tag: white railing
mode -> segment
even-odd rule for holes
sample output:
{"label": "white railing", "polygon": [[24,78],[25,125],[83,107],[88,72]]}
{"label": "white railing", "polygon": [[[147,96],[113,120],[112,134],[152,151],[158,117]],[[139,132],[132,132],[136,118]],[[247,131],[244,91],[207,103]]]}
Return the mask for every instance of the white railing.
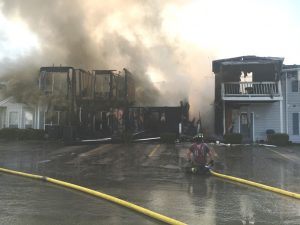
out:
{"label": "white railing", "polygon": [[255,96],[280,96],[280,90],[277,82],[225,82],[227,83],[222,83],[222,95],[225,96],[250,96],[248,95]]}

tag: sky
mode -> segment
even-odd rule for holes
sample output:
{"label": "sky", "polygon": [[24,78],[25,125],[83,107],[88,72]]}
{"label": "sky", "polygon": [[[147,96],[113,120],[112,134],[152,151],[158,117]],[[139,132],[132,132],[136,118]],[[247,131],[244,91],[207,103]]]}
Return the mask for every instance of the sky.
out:
{"label": "sky", "polygon": [[0,76],[9,76],[23,73],[27,71],[36,77],[39,66],[63,65],[86,69],[114,69],[121,70],[125,67],[135,74],[139,85],[136,96],[141,96],[140,100],[147,104],[151,101],[160,106],[171,106],[178,105],[179,101],[185,99],[189,101],[191,106],[190,112],[195,118],[201,113],[206,121],[213,121],[214,93],[214,77],[212,71],[212,60],[249,55],[279,57],[284,57],[284,64],[300,64],[300,1],[296,0],[155,0],[112,0],[108,1],[92,0],[0,0],[0,64],[2,68]]}
{"label": "sky", "polygon": [[[172,1],[167,1],[171,4],[165,4],[161,12],[162,22],[162,32],[169,38],[173,40],[177,40],[200,49],[204,49],[213,54],[208,54],[211,60],[214,59],[232,57],[243,55],[257,55],[264,56],[285,57],[285,64],[300,64],[300,14],[298,13],[300,9],[300,1],[294,0],[253,0],[249,1],[237,0],[197,0],[190,1],[186,4],[172,4]],[[39,48],[39,38],[34,30],[30,30],[26,23],[20,18],[7,18],[1,12],[0,17],[0,60],[6,57],[11,58],[15,58],[29,54],[31,50]],[[116,19],[118,18],[112,18],[112,25]],[[129,29],[127,37],[130,38],[130,31]],[[115,24],[119,24],[116,20]]]}

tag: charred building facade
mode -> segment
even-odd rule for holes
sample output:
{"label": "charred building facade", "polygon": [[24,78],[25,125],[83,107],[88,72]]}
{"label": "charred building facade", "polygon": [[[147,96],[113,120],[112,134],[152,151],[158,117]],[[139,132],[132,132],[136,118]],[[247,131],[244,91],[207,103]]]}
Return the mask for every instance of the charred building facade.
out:
{"label": "charred building facade", "polygon": [[44,101],[39,104],[37,117],[38,125],[37,129],[44,129],[51,135],[61,135],[73,137],[78,137],[82,138],[86,136],[102,136],[111,135],[115,132],[121,131],[125,129],[125,123],[123,123],[123,115],[128,107],[134,104],[135,96],[135,87],[133,78],[131,73],[125,68],[121,73],[114,70],[99,70],[87,71],[80,69],[76,69],[72,67],[41,67],[39,75],[39,88],[44,94]]}
{"label": "charred building facade", "polygon": [[125,130],[134,133],[138,133],[142,131],[154,135],[159,135],[163,132],[168,132],[179,133],[179,124],[188,120],[189,109],[189,105],[183,103],[179,106],[169,107],[139,107],[135,106],[135,84],[133,75],[125,68],[121,73],[114,70],[97,70],[87,71],[70,67],[41,67],[39,75],[39,88],[42,92],[45,100],[38,105],[37,114],[37,119],[38,129],[43,129],[52,137],[59,137],[63,136],[65,140],[70,140],[88,138],[93,138],[110,137],[116,135],[121,135]]}
{"label": "charred building facade", "polygon": [[[37,84],[39,93],[32,91],[39,96],[35,96],[35,102],[26,103],[26,96],[20,103],[12,96],[3,95],[0,104],[0,128],[11,128],[26,129],[31,128],[45,130],[50,138],[62,138],[66,141],[72,141],[76,140],[117,136],[121,137],[124,132],[137,133],[148,133],[152,135],[159,135],[164,132],[180,133],[179,124],[186,124],[189,117],[189,104],[180,102],[180,106],[169,107],[135,106],[140,104],[135,102],[135,82],[133,74],[125,68],[121,71],[111,70],[96,70],[88,71],[66,66],[52,66],[50,67],[41,67],[39,71]],[[1,95],[6,86],[0,88]]]}

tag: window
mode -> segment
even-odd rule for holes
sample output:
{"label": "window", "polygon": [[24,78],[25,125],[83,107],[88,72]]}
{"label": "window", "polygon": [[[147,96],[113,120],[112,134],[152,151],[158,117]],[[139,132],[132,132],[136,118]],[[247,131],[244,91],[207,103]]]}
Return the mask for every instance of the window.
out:
{"label": "window", "polygon": [[26,110],[24,114],[24,118],[25,128],[33,128],[33,113],[31,111],[27,110]]}
{"label": "window", "polygon": [[292,92],[299,92],[299,84],[298,75],[298,71],[290,71],[287,73],[287,77],[291,78],[292,82],[291,80],[291,86]]}
{"label": "window", "polygon": [[293,135],[299,135],[299,113],[293,113],[293,118],[292,116],[293,122],[292,120],[293,126]]}
{"label": "window", "polygon": [[9,115],[9,128],[18,128],[18,112],[10,112]]}
{"label": "window", "polygon": [[292,92],[299,92],[299,81],[297,80],[292,80]]}

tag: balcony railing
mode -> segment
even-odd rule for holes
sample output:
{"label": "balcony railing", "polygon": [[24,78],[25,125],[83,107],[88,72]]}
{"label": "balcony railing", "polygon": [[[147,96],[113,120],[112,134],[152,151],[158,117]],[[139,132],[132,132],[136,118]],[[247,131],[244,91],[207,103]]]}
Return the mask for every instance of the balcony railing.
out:
{"label": "balcony railing", "polygon": [[262,96],[271,95],[280,95],[280,93],[277,82],[230,82],[222,84],[223,92],[224,95],[264,95]]}
{"label": "balcony railing", "polygon": [[281,95],[281,91],[277,82],[225,82],[227,83],[222,83],[222,96],[225,97],[240,97],[238,96],[245,97],[249,96],[254,97],[261,97],[259,96],[270,97],[279,96]]}

